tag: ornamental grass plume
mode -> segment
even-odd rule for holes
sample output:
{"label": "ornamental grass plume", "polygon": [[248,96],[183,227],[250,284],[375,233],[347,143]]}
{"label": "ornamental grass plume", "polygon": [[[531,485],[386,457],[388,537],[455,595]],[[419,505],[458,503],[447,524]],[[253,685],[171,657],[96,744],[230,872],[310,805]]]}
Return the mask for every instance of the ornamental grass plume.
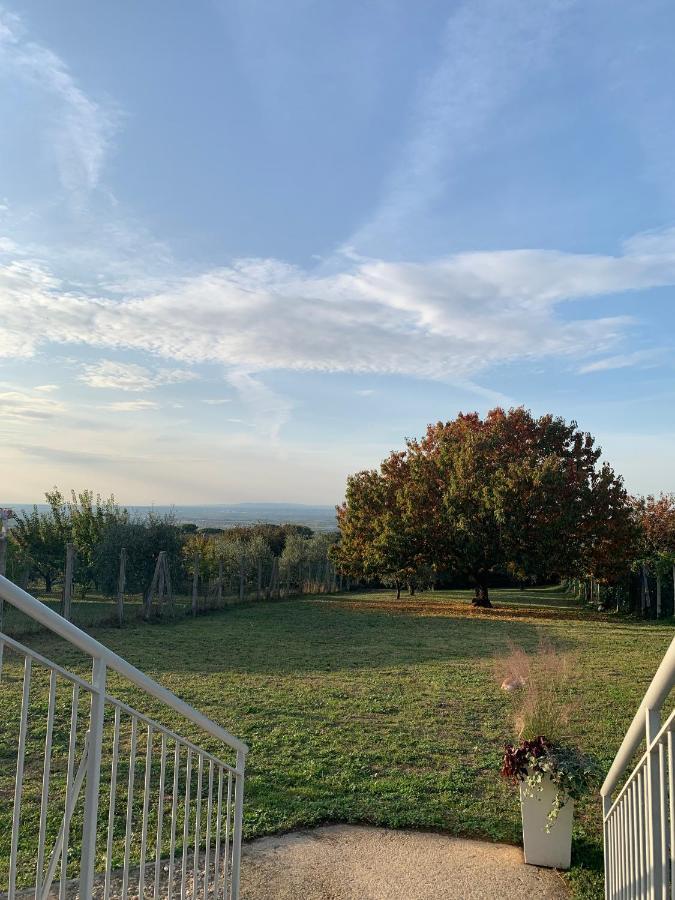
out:
{"label": "ornamental grass plume", "polygon": [[548,639],[541,637],[536,652],[528,653],[511,642],[507,656],[495,660],[495,674],[502,689],[510,693],[513,699],[513,721],[518,738],[528,740],[543,736],[554,745],[564,743],[567,737],[572,705],[572,690],[571,677],[574,666],[573,655],[556,649]]}

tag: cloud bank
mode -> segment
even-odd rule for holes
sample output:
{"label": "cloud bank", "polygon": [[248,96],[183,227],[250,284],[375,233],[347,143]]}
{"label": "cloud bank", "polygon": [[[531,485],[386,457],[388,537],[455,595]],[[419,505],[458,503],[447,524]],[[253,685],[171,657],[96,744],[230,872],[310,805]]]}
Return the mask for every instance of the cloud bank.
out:
{"label": "cloud bank", "polygon": [[[188,364],[206,362],[221,363],[233,371],[252,373],[275,369],[302,371],[398,374],[438,379],[467,377],[490,366],[515,360],[580,356],[605,352],[616,344],[631,321],[625,317],[588,317],[588,311],[568,301],[675,284],[675,235],[670,233],[631,241],[621,255],[591,255],[535,250],[463,253],[423,264],[367,259],[345,261],[342,271],[320,275],[273,260],[242,260],[231,266],[172,281],[165,289],[141,295],[113,299],[67,289],[43,264],[23,258],[0,265],[0,356],[28,358],[50,344],[144,351],[163,359]],[[137,390],[191,376],[165,368],[157,372],[104,360],[83,373],[89,385]]]}

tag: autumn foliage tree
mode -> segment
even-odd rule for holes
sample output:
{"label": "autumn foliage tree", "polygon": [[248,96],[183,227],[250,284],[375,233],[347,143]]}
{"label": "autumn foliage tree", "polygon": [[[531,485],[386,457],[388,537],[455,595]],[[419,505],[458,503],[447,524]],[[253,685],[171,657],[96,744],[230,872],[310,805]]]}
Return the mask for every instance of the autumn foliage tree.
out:
{"label": "autumn foliage tree", "polygon": [[675,593],[675,494],[662,493],[658,498],[652,495],[634,499],[635,514],[640,531],[639,549],[636,555],[642,566],[654,572],[657,579],[657,616],[659,603],[661,579],[665,576],[671,576],[673,583],[673,589]]}
{"label": "autumn foliage tree", "polygon": [[340,563],[353,573],[408,576],[423,566],[451,571],[471,580],[475,587],[475,605],[489,606],[488,583],[491,573],[507,573],[518,580],[536,576],[587,574],[592,566],[608,580],[628,565],[635,533],[634,516],[623,483],[607,464],[599,465],[600,451],[591,435],[550,414],[537,418],[521,407],[507,411],[497,408],[482,419],[477,413],[461,414],[452,421],[429,426],[422,440],[409,440],[404,451],[393,453],[375,470],[358,473],[348,480],[345,504],[337,510],[341,534]]}

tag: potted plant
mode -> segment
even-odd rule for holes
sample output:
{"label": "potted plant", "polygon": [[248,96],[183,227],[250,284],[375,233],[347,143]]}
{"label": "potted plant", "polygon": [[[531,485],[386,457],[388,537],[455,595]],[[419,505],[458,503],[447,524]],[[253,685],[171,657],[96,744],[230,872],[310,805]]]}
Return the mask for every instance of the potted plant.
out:
{"label": "potted plant", "polygon": [[577,748],[553,745],[546,737],[540,735],[533,739],[522,739],[518,745],[506,744],[501,773],[503,777],[520,787],[520,795],[525,863],[534,865],[565,869],[570,867],[574,803],[595,783],[596,771],[594,763]]}
{"label": "potted plant", "polygon": [[501,772],[503,777],[520,788],[520,795],[525,863],[565,870],[570,867],[574,802],[596,784],[598,770],[593,760],[574,746],[567,729],[570,706],[570,673],[573,667],[568,655],[558,652],[548,644],[541,643],[537,652],[530,656],[515,647],[500,670],[501,686],[513,698],[515,719],[519,742],[506,744]]}

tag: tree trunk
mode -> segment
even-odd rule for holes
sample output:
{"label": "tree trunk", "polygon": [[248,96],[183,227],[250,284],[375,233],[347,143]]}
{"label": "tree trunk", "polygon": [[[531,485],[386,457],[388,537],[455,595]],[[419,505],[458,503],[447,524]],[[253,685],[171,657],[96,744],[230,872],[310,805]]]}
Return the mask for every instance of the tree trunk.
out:
{"label": "tree trunk", "polygon": [[483,608],[492,608],[492,605],[489,599],[487,577],[481,574],[475,577],[476,582],[475,593],[474,597],[472,601],[472,605]]}
{"label": "tree trunk", "polygon": [[395,583],[396,589],[396,599],[400,601],[401,593],[401,582],[397,580]]}
{"label": "tree trunk", "polygon": [[53,583],[53,578],[51,572],[47,572],[44,574],[45,588],[45,593],[51,594]]}
{"label": "tree trunk", "polygon": [[414,596],[416,591],[416,587],[414,582],[412,581],[408,583],[409,596]]}

